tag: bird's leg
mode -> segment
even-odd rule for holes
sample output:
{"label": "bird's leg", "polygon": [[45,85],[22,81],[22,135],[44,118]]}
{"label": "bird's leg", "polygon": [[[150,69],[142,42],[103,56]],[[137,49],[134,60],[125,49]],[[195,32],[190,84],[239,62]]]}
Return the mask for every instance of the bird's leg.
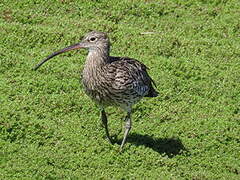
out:
{"label": "bird's leg", "polygon": [[122,151],[122,150],[127,138],[127,136],[131,128],[131,123],[132,125],[131,120],[131,112],[128,112],[126,117],[125,120],[126,121],[125,124],[126,122],[125,127],[125,131],[123,139],[120,147],[120,151]]}
{"label": "bird's leg", "polygon": [[102,123],[105,129],[107,138],[110,143],[112,144],[112,141],[109,134],[108,127],[108,122],[106,114],[104,109],[102,109],[101,112],[101,117]]}

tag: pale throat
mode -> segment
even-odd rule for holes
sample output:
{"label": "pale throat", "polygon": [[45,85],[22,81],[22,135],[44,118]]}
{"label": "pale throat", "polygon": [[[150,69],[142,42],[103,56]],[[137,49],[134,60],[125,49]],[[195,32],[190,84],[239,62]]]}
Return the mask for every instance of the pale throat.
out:
{"label": "pale throat", "polygon": [[109,63],[109,48],[107,47],[96,48],[98,47],[94,48],[89,48],[87,57],[85,65],[87,65],[93,68],[93,67],[97,68],[103,66],[108,63]]}
{"label": "pale throat", "polygon": [[109,57],[109,49],[105,48],[89,48],[89,50],[84,67],[83,71],[83,75],[86,80],[90,78],[97,78],[99,72],[101,72],[101,68],[109,62],[110,62]]}

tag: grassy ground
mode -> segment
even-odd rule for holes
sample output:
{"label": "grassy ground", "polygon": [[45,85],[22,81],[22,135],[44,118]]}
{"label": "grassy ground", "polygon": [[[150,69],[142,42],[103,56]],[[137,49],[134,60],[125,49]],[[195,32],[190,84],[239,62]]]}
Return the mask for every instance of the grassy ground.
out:
{"label": "grassy ground", "polygon": [[[108,1],[104,0],[86,1],[60,0],[56,1],[26,0],[17,1],[9,0],[1,0],[0,7],[0,179],[160,179],[240,179],[240,39],[240,1],[236,0],[167,1],[139,0]],[[53,59],[35,72],[30,69],[48,55],[54,51],[79,41],[80,37],[90,30],[108,31],[112,44],[112,54],[118,56],[129,56],[140,60],[150,68],[150,74],[157,83],[160,97],[151,99],[145,99],[136,105],[133,117],[133,127],[123,153],[118,152],[119,144],[109,145],[105,138],[105,132],[100,126],[99,113],[98,109],[83,92],[80,77],[86,55],[84,50],[64,54]],[[110,132],[117,140],[121,140],[124,115],[120,109],[109,108]],[[145,32],[155,32],[152,34],[141,34]]]}

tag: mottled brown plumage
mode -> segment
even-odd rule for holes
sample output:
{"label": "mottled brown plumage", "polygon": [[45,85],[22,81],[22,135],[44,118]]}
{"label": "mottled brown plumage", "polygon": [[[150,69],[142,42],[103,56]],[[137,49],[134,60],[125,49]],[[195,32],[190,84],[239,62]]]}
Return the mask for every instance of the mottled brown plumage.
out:
{"label": "mottled brown plumage", "polygon": [[121,145],[121,151],[126,141],[127,136],[131,128],[131,115],[132,105],[133,105],[144,97],[155,97],[159,94],[153,87],[155,84],[147,72],[147,67],[140,62],[134,59],[126,57],[117,57],[109,56],[110,45],[109,40],[106,33],[94,31],[89,33],[85,36],[81,42],[63,49],[54,53],[35,66],[34,70],[35,70],[48,60],[53,57],[64,52],[75,49],[84,48],[88,49],[89,52],[84,67],[82,75],[82,79],[84,87],[86,93],[94,102],[98,104],[101,110],[101,119],[105,128],[108,140],[112,143],[112,141],[109,134],[107,122],[107,117],[104,109],[108,106],[116,106],[120,107],[127,112],[125,130],[124,136]]}

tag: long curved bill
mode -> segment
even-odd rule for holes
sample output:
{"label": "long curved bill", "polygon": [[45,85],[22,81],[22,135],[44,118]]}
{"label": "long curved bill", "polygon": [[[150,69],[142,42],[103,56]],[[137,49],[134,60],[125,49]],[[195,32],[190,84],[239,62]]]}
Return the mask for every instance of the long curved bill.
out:
{"label": "long curved bill", "polygon": [[42,65],[50,59],[53,58],[53,57],[68,51],[78,49],[83,48],[83,44],[82,43],[78,43],[73,45],[72,45],[60,50],[55,52],[47,57],[47,58],[43,60],[34,67],[33,70],[36,70]]}

